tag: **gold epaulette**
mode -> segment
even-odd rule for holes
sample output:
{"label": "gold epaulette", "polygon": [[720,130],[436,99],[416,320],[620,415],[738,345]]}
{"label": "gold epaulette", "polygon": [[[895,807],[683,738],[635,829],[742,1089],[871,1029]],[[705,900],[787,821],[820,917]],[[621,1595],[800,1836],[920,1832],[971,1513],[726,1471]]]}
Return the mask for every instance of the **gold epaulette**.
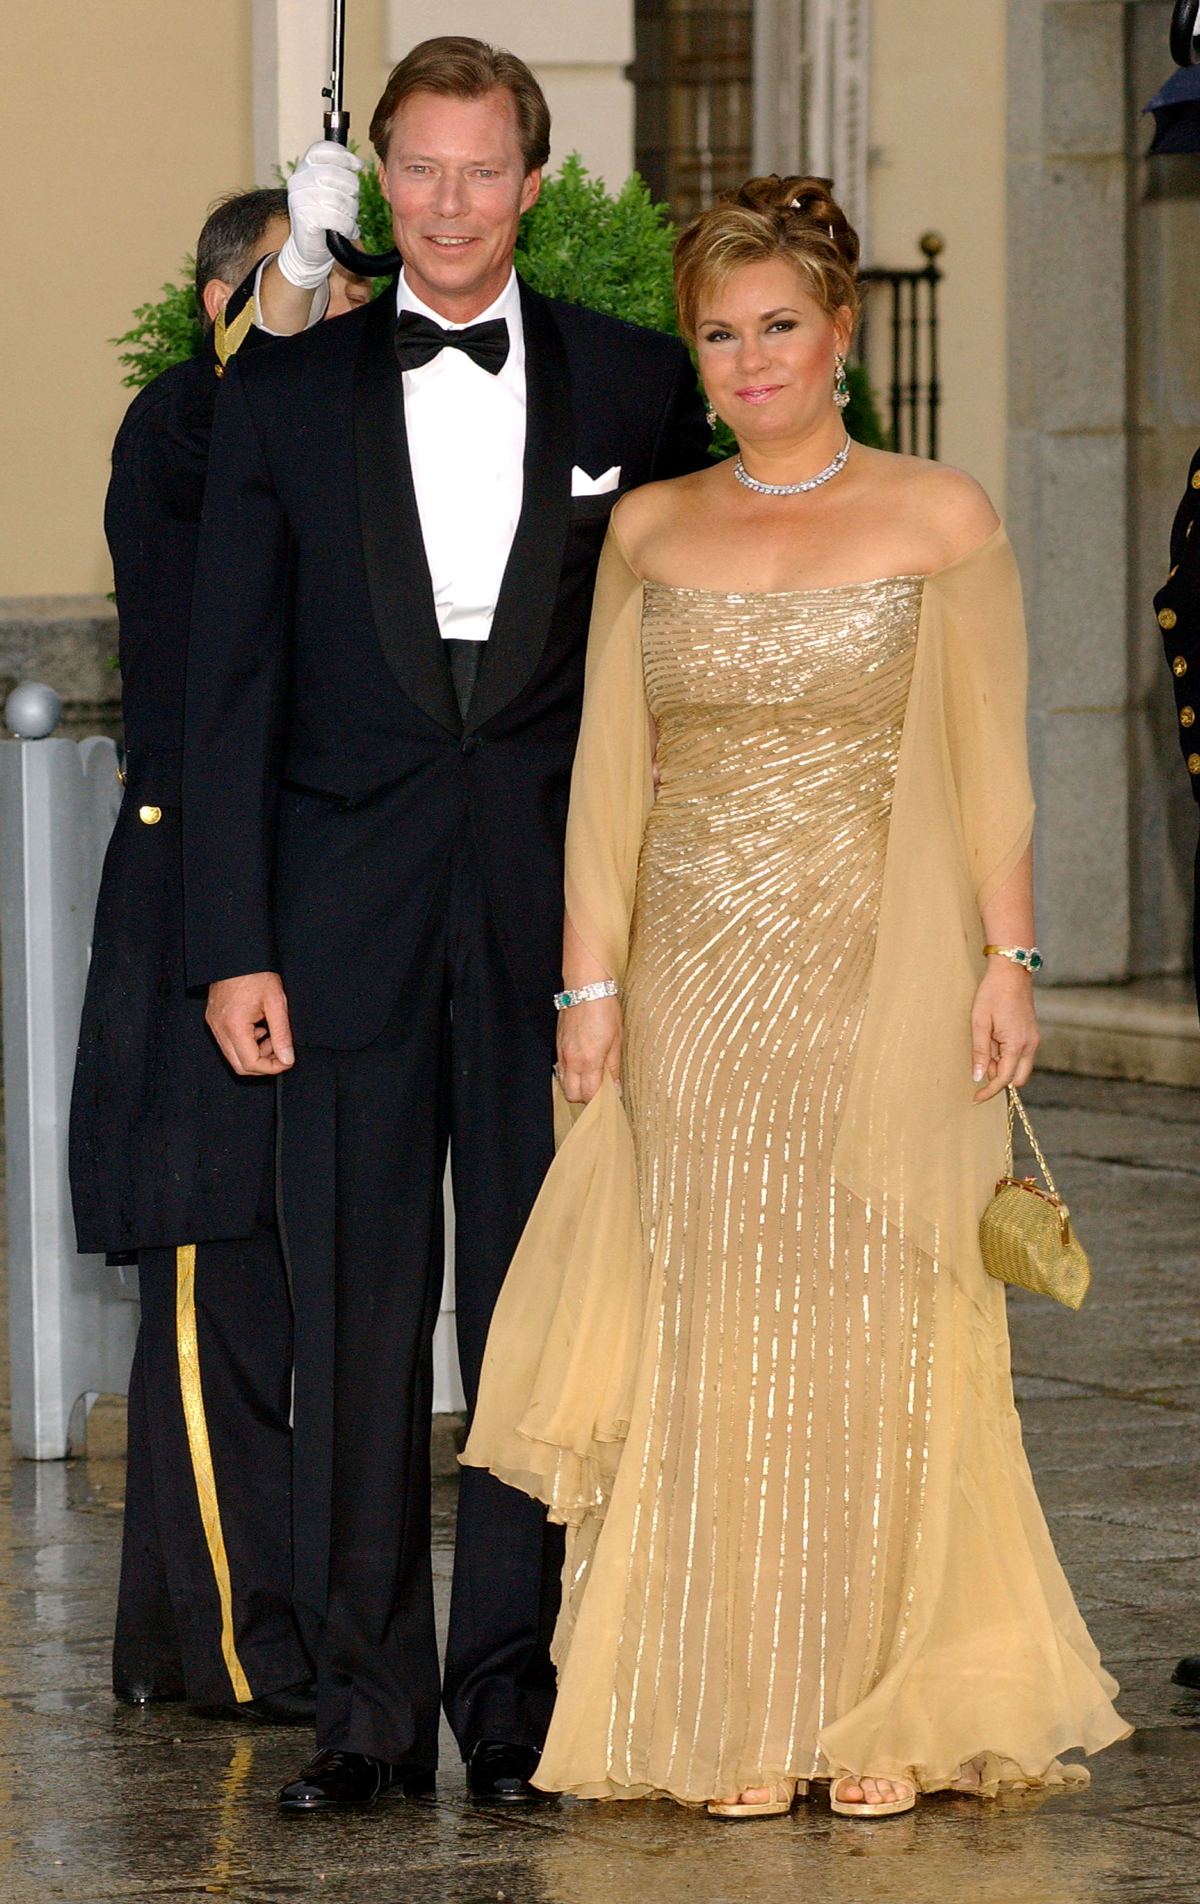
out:
{"label": "gold epaulette", "polygon": [[217,374],[223,376],[224,366],[237,351],[252,327],[255,319],[255,300],[251,295],[232,323],[227,325],[224,308],[218,312],[214,326],[214,343],[218,359]]}

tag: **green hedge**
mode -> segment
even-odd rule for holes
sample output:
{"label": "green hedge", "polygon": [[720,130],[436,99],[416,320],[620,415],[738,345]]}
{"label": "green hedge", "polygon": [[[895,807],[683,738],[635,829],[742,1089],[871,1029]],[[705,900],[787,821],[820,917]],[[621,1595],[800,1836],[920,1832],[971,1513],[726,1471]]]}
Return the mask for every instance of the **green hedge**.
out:
{"label": "green hedge", "polygon": [[158,302],[137,307],[134,312],[135,325],[125,334],[110,340],[116,346],[127,345],[118,361],[128,369],[121,382],[127,387],[138,388],[147,384],[169,367],[196,354],[203,340],[202,324],[194,289],[194,258],[187,254],[180,265],[185,280],[181,285],[165,284]]}
{"label": "green hedge", "polygon": [[[558,173],[545,181],[537,204],[523,220],[515,259],[522,278],[541,294],[675,335],[671,253],[675,232],[667,206],[655,204],[639,174],[632,174],[616,196],[610,195],[601,180],[591,177],[577,155],[570,155]],[[195,261],[184,259],[184,283],[164,286],[160,301],[136,309],[134,328],[112,342],[125,347],[119,361],[128,368],[123,383],[139,388],[174,363],[195,354],[202,342],[202,328],[191,279]],[[364,249],[384,252],[392,246],[391,217],[373,165],[361,174],[359,219]],[[859,365],[848,367],[851,397],[845,420],[852,436],[870,446],[885,447],[885,437],[867,375]],[[734,439],[722,425],[713,436],[717,453],[731,453]]]}

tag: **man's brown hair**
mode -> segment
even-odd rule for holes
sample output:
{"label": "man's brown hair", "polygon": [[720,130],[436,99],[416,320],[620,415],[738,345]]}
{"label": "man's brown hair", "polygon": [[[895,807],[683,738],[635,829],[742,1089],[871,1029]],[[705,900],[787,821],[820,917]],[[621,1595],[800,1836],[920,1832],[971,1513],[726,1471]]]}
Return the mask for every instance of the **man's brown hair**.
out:
{"label": "man's brown hair", "polygon": [[397,109],[414,93],[423,91],[466,100],[479,99],[500,88],[512,97],[526,174],[545,165],[550,154],[550,113],[543,91],[529,67],[514,54],[467,36],[439,36],[417,44],[392,71],[370,123],[370,139],[385,165]]}

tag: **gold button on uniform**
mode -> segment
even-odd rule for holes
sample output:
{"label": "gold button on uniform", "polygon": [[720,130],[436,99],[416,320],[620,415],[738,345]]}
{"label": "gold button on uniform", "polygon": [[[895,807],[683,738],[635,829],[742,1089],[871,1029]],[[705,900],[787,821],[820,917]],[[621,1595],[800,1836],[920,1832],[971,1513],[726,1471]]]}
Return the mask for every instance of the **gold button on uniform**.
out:
{"label": "gold button on uniform", "polygon": [[160,807],[153,805],[144,805],[139,808],[139,818],[145,825],[153,825],[158,823],[162,817]]}
{"label": "gold button on uniform", "polygon": [[1200,489],[1200,471],[1196,471],[1191,478],[1191,486],[1195,489]]}
{"label": "gold button on uniform", "polygon": [[1194,723],[1196,718],[1194,710],[1189,706],[1184,706],[1179,713],[1180,724],[1186,728],[1190,728]]}
{"label": "gold button on uniform", "polygon": [[1178,654],[1172,661],[1172,671],[1175,676],[1179,678],[1183,677],[1187,672],[1188,666],[1186,658]]}
{"label": "gold button on uniform", "polygon": [[1200,754],[1192,754],[1188,756],[1187,765],[1189,772],[1193,775],[1200,775]]}
{"label": "gold button on uniform", "polygon": [[1165,608],[1158,612],[1157,620],[1161,628],[1168,631],[1176,627],[1177,617],[1175,611],[1170,608]]}

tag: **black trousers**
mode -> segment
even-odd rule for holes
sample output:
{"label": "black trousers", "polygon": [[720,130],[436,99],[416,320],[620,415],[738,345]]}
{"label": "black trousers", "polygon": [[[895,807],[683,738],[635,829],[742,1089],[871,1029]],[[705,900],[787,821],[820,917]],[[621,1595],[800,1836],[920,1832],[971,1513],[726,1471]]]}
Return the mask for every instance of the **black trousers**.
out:
{"label": "black trousers", "polygon": [[113,1657],[114,1685],[128,1695],[185,1697],[204,1705],[246,1700],[297,1683],[311,1673],[291,1607],[291,1308],[275,1226],[265,1221],[247,1240],[139,1252],[141,1323],[130,1382],[124,1540]]}
{"label": "black trousers", "polygon": [[[283,1091],[283,1201],[296,1313],[295,1464],[297,1605],[310,1620],[318,1671],[318,1745],[370,1753],[397,1764],[433,1767],[437,1761],[439,1686],[430,1559],[430,1428],[433,1337],[443,1273],[443,1173],[450,1142],[455,1207],[457,1340],[468,1410],[474,1403],[490,1316],[510,1259],[552,1156],[551,1047],[524,1019],[494,926],[469,833],[464,832],[387,1028],[363,1050],[300,1049]],[[480,1470],[462,1471],[449,1632],[442,1698],[463,1755],[482,1738],[541,1746],[556,1691],[547,1645],[557,1609],[563,1543],[539,1505]]]}

